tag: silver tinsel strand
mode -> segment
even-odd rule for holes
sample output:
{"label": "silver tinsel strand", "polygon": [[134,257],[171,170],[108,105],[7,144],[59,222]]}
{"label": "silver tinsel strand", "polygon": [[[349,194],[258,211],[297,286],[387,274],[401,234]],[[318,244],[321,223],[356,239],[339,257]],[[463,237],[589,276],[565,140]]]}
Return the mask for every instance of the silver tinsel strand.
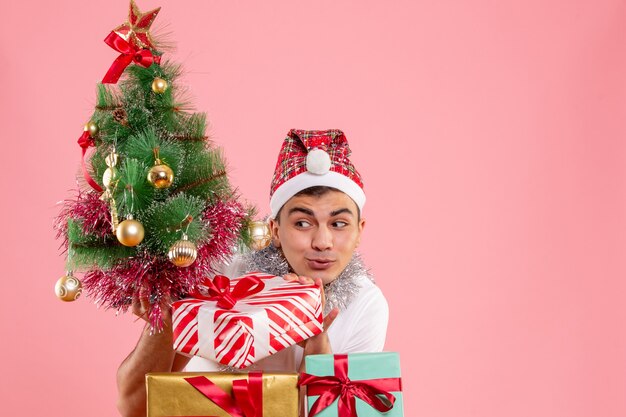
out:
{"label": "silver tinsel strand", "polygon": [[[345,310],[350,303],[359,292],[359,286],[357,279],[364,275],[374,283],[374,279],[370,272],[365,266],[359,254],[355,252],[351,260],[346,267],[341,273],[338,278],[324,286],[326,301],[324,315],[328,314],[333,308],[337,307],[341,311]],[[259,271],[273,275],[280,276],[293,272],[289,266],[281,251],[270,244],[267,248],[260,251],[252,252],[244,255],[245,271]]]}

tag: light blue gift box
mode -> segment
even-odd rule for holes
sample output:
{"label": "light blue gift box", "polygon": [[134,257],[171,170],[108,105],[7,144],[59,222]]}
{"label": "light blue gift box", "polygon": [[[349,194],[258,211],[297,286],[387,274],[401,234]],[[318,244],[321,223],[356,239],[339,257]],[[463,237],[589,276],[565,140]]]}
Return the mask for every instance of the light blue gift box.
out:
{"label": "light blue gift box", "polygon": [[[348,354],[348,378],[353,381],[369,380],[383,378],[401,378],[399,354],[395,352],[380,352],[378,353],[360,353]],[[390,391],[395,397],[394,407],[388,412],[380,412],[357,397],[356,401],[356,412],[359,417],[403,417],[403,397],[401,391]],[[334,355],[330,354],[323,355],[309,355],[305,357],[306,374],[319,376],[335,376]],[[315,417],[338,417],[337,398],[330,406],[317,413]],[[320,396],[307,396],[308,407],[309,411],[314,403]]]}

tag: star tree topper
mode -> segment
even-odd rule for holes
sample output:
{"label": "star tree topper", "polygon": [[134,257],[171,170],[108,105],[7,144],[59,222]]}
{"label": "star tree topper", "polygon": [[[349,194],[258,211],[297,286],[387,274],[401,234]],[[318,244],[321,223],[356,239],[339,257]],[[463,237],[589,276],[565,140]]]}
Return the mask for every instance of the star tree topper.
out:
{"label": "star tree topper", "polygon": [[134,0],[130,0],[130,4],[128,21],[117,27],[113,31],[130,43],[140,48],[153,48],[152,40],[149,31],[150,27],[155,19],[160,9],[160,7],[144,13],[140,11]]}

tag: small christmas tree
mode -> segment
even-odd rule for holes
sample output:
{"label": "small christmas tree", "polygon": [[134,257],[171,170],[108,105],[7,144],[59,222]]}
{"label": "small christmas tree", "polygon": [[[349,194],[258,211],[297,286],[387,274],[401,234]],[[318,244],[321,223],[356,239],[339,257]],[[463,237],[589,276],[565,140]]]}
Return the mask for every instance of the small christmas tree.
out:
{"label": "small christmas tree", "polygon": [[[213,146],[205,135],[206,117],[204,113],[192,113],[177,93],[178,66],[162,60],[162,52],[148,31],[160,9],[142,13],[131,0],[128,21],[112,31],[104,41],[120,53],[97,88],[97,105],[78,142],[82,149],[82,169],[85,180],[75,199],[66,200],[55,227],[67,254],[67,274],[56,283],[57,296],[67,301],[77,298],[83,286],[99,305],[125,312],[136,297],[150,295],[150,321],[157,330],[161,323],[163,299],[183,297],[210,273],[215,263],[227,259],[237,244],[247,243],[247,225],[252,213],[239,202],[227,178],[224,159],[219,149]],[[71,272],[84,272],[83,285]],[[91,146],[95,152],[86,155]]]}

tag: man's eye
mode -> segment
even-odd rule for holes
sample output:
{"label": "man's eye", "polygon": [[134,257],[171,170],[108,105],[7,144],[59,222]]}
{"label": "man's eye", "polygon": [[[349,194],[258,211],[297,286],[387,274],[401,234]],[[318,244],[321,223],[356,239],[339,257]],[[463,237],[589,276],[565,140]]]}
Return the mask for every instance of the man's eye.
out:
{"label": "man's eye", "polygon": [[298,221],[295,223],[296,227],[306,227],[310,226],[310,223],[306,221],[302,220],[300,221]]}
{"label": "man's eye", "polygon": [[348,224],[347,222],[341,221],[335,221],[334,223],[333,221],[333,226],[338,228],[342,228],[347,226]]}

